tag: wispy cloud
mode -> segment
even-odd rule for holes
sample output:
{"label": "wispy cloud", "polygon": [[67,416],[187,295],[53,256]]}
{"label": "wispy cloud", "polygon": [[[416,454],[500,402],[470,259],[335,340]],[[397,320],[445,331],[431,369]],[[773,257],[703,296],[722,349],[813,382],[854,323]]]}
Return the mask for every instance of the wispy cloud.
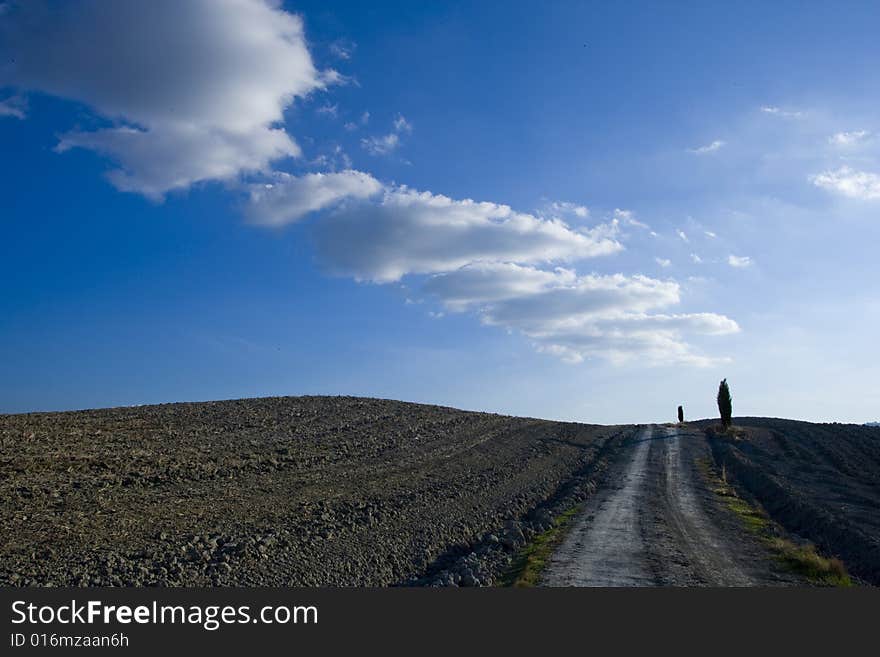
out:
{"label": "wispy cloud", "polygon": [[393,123],[394,131],[398,133],[412,133],[412,125],[402,114],[398,114]]}
{"label": "wispy cloud", "polygon": [[777,116],[783,118],[793,119],[796,118],[802,118],[805,114],[801,111],[784,110],[776,106],[763,106],[760,108],[761,112]]}
{"label": "wispy cloud", "polygon": [[25,119],[27,106],[26,100],[21,96],[16,95],[2,100],[0,100],[0,117],[11,117],[19,119]]}
{"label": "wispy cloud", "polygon": [[356,48],[356,44],[351,41],[340,39],[330,44],[329,49],[331,54],[338,59],[343,60],[349,60],[351,59]]}
{"label": "wispy cloud", "polygon": [[872,133],[865,130],[856,130],[858,131],[840,132],[836,133],[829,137],[829,142],[835,146],[844,148],[854,146],[867,141],[872,138]]}
{"label": "wispy cloud", "polygon": [[346,130],[350,131],[354,131],[363,126],[367,125],[370,119],[370,114],[368,111],[364,111],[361,115],[357,121],[351,121],[347,122],[344,126]]}
{"label": "wispy cloud", "polygon": [[676,233],[679,238],[685,243],[689,243],[689,240],[687,236],[684,231],[680,229],[676,229]]}
{"label": "wispy cloud", "polygon": [[361,139],[361,145],[366,151],[372,155],[383,155],[388,154],[396,150],[400,144],[400,136],[396,133],[391,133],[381,136],[374,136]]}
{"label": "wispy cloud", "polygon": [[819,187],[850,198],[861,200],[875,200],[880,199],[880,175],[869,172],[855,170],[847,166],[834,170],[830,170],[811,176],[810,181],[815,185]]}
{"label": "wispy cloud", "polygon": [[712,153],[716,152],[725,146],[726,142],[722,140],[715,140],[708,144],[692,149],[688,149],[689,152],[695,154],[699,155]]}
{"label": "wispy cloud", "polygon": [[727,261],[730,266],[736,268],[745,268],[750,267],[753,263],[751,257],[747,256],[737,256],[732,254],[728,256]]}
{"label": "wispy cloud", "polygon": [[589,209],[585,206],[570,202],[564,201],[554,201],[547,206],[550,214],[559,215],[568,215],[583,219],[589,217]]}
{"label": "wispy cloud", "polygon": [[396,150],[402,144],[401,135],[411,133],[413,129],[412,126],[403,115],[398,114],[393,121],[393,131],[385,135],[366,137],[361,140],[361,145],[366,151],[372,155],[386,155]]}
{"label": "wispy cloud", "polygon": [[339,144],[330,144],[326,147],[322,147],[322,152],[315,156],[309,163],[310,166],[322,169],[325,172],[333,172],[351,169],[353,164],[351,158]]}
{"label": "wispy cloud", "polygon": [[316,111],[319,114],[325,115],[333,118],[337,117],[339,108],[337,104],[325,103],[317,108]]}
{"label": "wispy cloud", "polygon": [[624,225],[650,231],[652,235],[657,235],[651,229],[651,227],[646,223],[636,219],[632,211],[616,208],[613,213],[613,218]]}
{"label": "wispy cloud", "polygon": [[659,257],[655,257],[655,262],[659,265],[664,268],[667,268],[671,266],[671,260]]}

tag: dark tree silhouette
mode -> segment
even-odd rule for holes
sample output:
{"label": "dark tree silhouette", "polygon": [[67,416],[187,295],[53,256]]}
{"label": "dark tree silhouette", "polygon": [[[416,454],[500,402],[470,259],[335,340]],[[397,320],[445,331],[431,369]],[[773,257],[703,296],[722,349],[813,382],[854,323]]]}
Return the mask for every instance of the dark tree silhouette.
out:
{"label": "dark tree silhouette", "polygon": [[722,424],[725,429],[730,427],[732,419],[732,401],[729,388],[726,379],[725,379],[720,382],[717,398],[717,401]]}
{"label": "dark tree silhouette", "polygon": [[678,421],[679,423],[683,423],[684,419],[683,407],[680,404],[678,407]]}

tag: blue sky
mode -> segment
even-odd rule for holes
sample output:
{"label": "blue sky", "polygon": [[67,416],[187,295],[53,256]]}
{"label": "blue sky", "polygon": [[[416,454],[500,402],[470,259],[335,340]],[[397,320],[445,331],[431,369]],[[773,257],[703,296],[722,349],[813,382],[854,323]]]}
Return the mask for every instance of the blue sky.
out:
{"label": "blue sky", "polygon": [[712,416],[718,379],[729,378],[736,413],[859,422],[880,416],[880,384],[876,380],[880,222],[880,79],[876,74],[880,12],[873,3],[281,3],[245,0],[138,3],[96,1],[0,3],[0,227],[0,413],[286,394],[350,394],[387,397],[516,414],[597,422],[667,421],[681,403],[689,417]]}

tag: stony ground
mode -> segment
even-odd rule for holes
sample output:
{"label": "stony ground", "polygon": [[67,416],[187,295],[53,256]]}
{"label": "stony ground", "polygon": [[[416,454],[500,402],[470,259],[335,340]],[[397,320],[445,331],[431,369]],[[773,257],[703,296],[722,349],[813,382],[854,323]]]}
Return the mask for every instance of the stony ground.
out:
{"label": "stony ground", "polygon": [[76,412],[0,416],[0,585],[391,585],[404,583],[491,584],[514,549],[550,522],[549,511],[565,496],[581,499],[596,486],[591,476],[602,471],[605,456],[634,435],[635,427],[595,426],[518,418],[382,400],[341,397],[300,397],[175,404]]}
{"label": "stony ground", "polygon": [[846,424],[817,424],[783,419],[746,417],[734,419],[734,431],[727,435],[719,434],[714,422],[699,423],[706,429],[717,461],[725,466],[739,484],[755,497],[774,519],[793,534],[815,543],[824,553],[840,557],[851,572],[869,583],[880,584],[880,428]]}

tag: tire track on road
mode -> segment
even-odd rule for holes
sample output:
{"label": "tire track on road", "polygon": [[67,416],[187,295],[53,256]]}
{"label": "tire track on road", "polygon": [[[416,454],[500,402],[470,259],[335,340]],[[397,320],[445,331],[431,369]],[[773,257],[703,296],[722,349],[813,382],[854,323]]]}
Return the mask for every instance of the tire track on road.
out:
{"label": "tire track on road", "polygon": [[733,551],[704,512],[695,494],[690,469],[683,459],[680,444],[682,436],[679,427],[663,427],[666,437],[662,444],[665,448],[665,507],[668,526],[677,537],[677,545],[687,557],[690,569],[700,582],[714,586],[752,586],[757,583],[743,571],[733,556]]}
{"label": "tire track on road", "polygon": [[552,558],[543,576],[543,586],[650,586],[654,584],[653,576],[645,561],[645,550],[638,527],[638,511],[644,495],[648,456],[653,428],[649,426],[644,429],[631,448],[632,455],[620,486],[601,495],[596,508],[582,513]]}

